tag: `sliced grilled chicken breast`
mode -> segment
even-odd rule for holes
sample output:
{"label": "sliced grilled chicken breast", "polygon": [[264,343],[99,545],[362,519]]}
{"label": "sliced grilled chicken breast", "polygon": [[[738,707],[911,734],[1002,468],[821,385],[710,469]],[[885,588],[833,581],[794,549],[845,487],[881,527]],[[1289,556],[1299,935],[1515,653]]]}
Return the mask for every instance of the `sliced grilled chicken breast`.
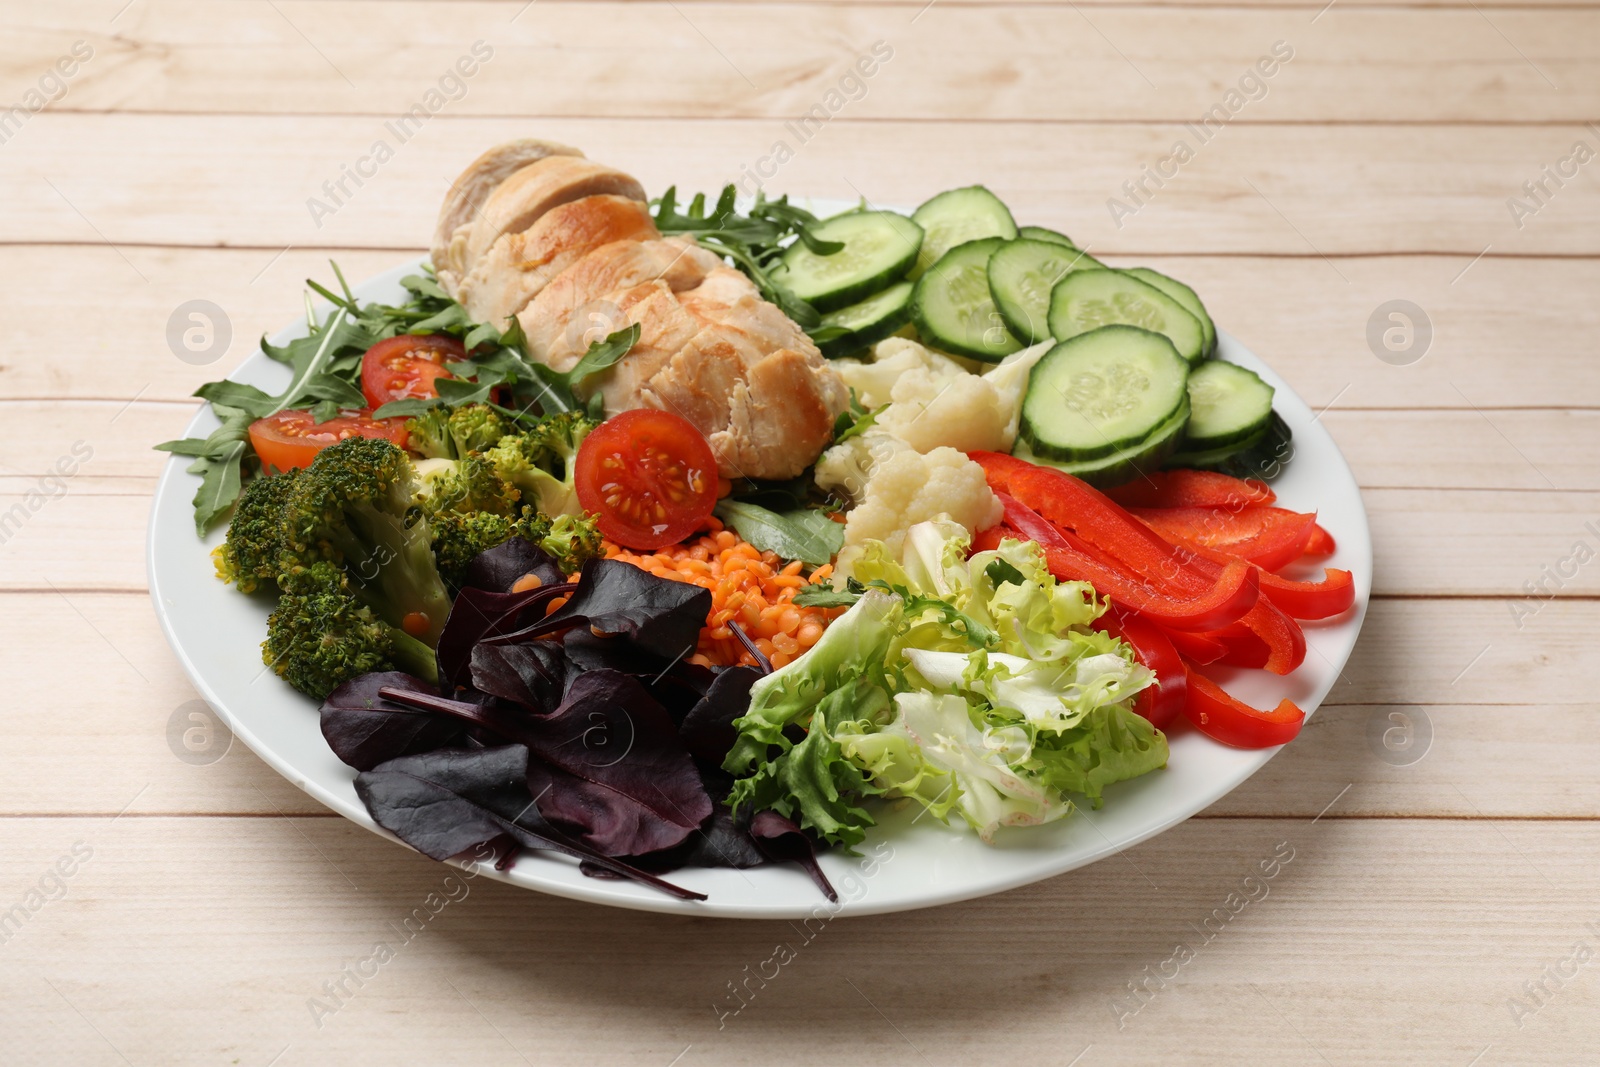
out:
{"label": "sliced grilled chicken breast", "polygon": [[594,249],[619,241],[642,241],[660,237],[645,202],[621,196],[608,194],[585,197],[553,208],[523,232],[505,235],[495,241],[456,288],[455,295],[474,320],[504,327],[506,318],[522,310],[546,285]]}
{"label": "sliced grilled chicken breast", "polygon": [[713,271],[723,267],[722,259],[700,247],[689,237],[679,237],[644,241],[622,241],[600,247],[578,260],[549,283],[517,316],[528,339],[529,355],[558,370],[567,371],[586,351],[593,329],[609,326],[608,333],[632,324],[619,316],[622,292],[660,280],[669,293],[695,288]]}
{"label": "sliced grilled chicken breast", "polygon": [[643,202],[647,199],[639,182],[622,172],[580,157],[550,156],[523,167],[501,182],[490,194],[472,222],[452,238],[446,257],[448,269],[459,279],[465,277],[484,253],[502,236],[524,231],[554,207],[589,196],[611,194]]}
{"label": "sliced grilled chicken breast", "polygon": [[554,155],[582,157],[582,150],[554,142],[535,139],[520,139],[494,146],[472,162],[452,184],[441,207],[431,248],[432,260],[436,270],[448,270],[447,252],[452,239],[458,230],[471,224],[494,189],[513,173],[538,160]]}
{"label": "sliced grilled chicken breast", "polygon": [[[607,415],[638,407],[660,408],[683,415],[707,436],[723,475],[730,478],[787,478],[800,474],[831,440],[833,423],[849,401],[846,387],[803,331],[776,307],[762,299],[752,283],[738,271],[719,265],[695,288],[674,293],[664,280],[602,297],[621,319],[612,329],[639,322],[641,338],[626,357],[597,380]],[[560,352],[568,367],[587,346],[580,336]]]}
{"label": "sliced grilled chicken breast", "polygon": [[835,419],[848,404],[848,389],[802,329],[760,294],[751,280],[687,236],[661,237],[647,213],[643,189],[629,176],[565,150],[531,158],[544,142],[517,142],[482,156],[450,190],[433,250],[440,281],[477,320],[499,325],[514,313],[528,339],[528,356],[561,371],[569,371],[592,343],[633,323],[641,327],[639,340],[621,361],[579,386],[580,393],[598,389],[607,415],[642,407],[674,411],[705,433],[725,477],[772,479],[798,476],[830,442]]}

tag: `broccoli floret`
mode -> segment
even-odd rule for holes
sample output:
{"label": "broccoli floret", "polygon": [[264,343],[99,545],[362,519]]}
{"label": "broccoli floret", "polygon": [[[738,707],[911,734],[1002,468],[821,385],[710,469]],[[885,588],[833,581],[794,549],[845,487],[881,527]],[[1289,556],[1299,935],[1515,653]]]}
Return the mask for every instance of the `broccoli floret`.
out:
{"label": "broccoli floret", "polygon": [[602,536],[599,530],[597,520],[591,517],[575,517],[561,514],[550,523],[550,529],[538,542],[544,550],[551,554],[564,573],[570,575],[578,573],[586,562],[600,555]]}
{"label": "broccoli floret", "polygon": [[507,515],[484,511],[473,513],[446,511],[434,517],[430,523],[433,550],[440,572],[452,585],[459,585],[465,576],[466,569],[477,555],[518,535],[538,543],[550,532],[551,520],[529,507],[524,507],[516,515]]}
{"label": "broccoli floret", "polygon": [[538,545],[551,555],[564,574],[576,574],[588,560],[599,556],[601,548],[601,536],[595,519],[561,516],[552,519],[525,505],[515,518],[486,512],[467,514],[447,512],[436,517],[431,524],[434,553],[441,573],[454,585],[461,584],[468,566],[477,555],[514,537],[522,537]]}
{"label": "broccoli floret", "polygon": [[549,516],[569,515],[582,517],[583,511],[577,499],[574,478],[574,463],[580,444],[597,423],[580,412],[567,412],[546,416],[531,430],[506,437],[484,454],[496,467],[501,477],[521,491],[523,501]]}
{"label": "broccoli floret", "polygon": [[407,421],[408,447],[428,458],[460,459],[472,453],[487,450],[511,431],[500,414],[487,404],[475,403],[453,408],[433,408]]}
{"label": "broccoli floret", "polygon": [[276,475],[256,478],[245,485],[236,504],[229,524],[226,541],[212,552],[218,577],[225,582],[233,582],[243,593],[252,593],[264,583],[276,579],[283,540],[283,505],[301,472],[297,467]]}
{"label": "broccoli floret", "polygon": [[366,672],[399,669],[431,681],[437,681],[437,663],[432,648],[379,618],[353,593],[344,572],[326,560],[290,571],[284,578],[286,589],[268,622],[268,635],[262,646],[264,662],[296,688],[320,700],[342,683]]}
{"label": "broccoli floret", "polygon": [[429,645],[435,644],[452,604],[432,556],[428,519],[417,506],[414,470],[404,451],[385,440],[355,436],[323,450],[295,482],[284,503],[284,543],[280,558],[280,573],[289,574],[325,561],[343,569],[352,593],[386,623],[404,630]]}
{"label": "broccoli floret", "polygon": [[431,519],[447,512],[467,514],[485,512],[508,517],[517,515],[521,501],[519,491],[501,478],[495,466],[482,455],[472,454],[460,460],[428,459],[420,461],[417,467],[420,478],[419,492],[423,509]]}

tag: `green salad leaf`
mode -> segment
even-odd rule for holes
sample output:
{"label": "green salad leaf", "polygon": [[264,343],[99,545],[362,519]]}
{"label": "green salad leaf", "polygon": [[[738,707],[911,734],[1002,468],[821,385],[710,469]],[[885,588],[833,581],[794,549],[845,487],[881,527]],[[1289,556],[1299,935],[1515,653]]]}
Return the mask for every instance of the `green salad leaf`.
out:
{"label": "green salad leaf", "polygon": [[820,510],[805,507],[777,512],[753,503],[728,498],[717,503],[714,513],[737,532],[741,538],[760,550],[774,552],[784,560],[799,560],[811,566],[820,566],[831,561],[843,545],[844,527]]}
{"label": "green salad leaf", "polygon": [[[291,381],[276,396],[247,383],[225,380],[203,384],[194,394],[208,401],[222,425],[205,438],[172,439],[155,448],[194,459],[188,471],[201,475],[202,483],[194,499],[195,528],[201,537],[230,511],[245,482],[260,470],[247,435],[250,423],[292,408],[308,408],[319,423],[367,405],[359,383],[362,354],[380,341],[403,334],[445,334],[460,339],[472,357],[448,367],[455,378],[438,380],[438,398],[396,400],[374,411],[376,418],[413,417],[438,407],[488,403],[522,429],[531,428],[542,414],[582,409],[573,394],[573,385],[619,361],[639,339],[636,324],[593,344],[574,370],[562,375],[525,358],[526,338],[513,318],[503,333],[491,325],[473,322],[460,304],[446,294],[429,272],[401,279],[410,299],[396,305],[357,301],[336,263],[331,265],[338,282],[338,291],[308,280],[308,288],[334,305],[324,317],[316,314],[307,295],[308,334],[279,347],[262,338],[261,348],[268,357],[291,368]],[[493,402],[502,391],[511,398],[508,407]]]}
{"label": "green salad leaf", "polygon": [[[897,558],[880,542],[869,542],[855,568],[855,579],[842,589],[807,591],[804,603],[827,606],[851,605],[810,652],[756,683],[749,712],[735,723],[740,736],[723,767],[741,777],[731,798],[737,810],[772,807],[832,842],[851,845],[860,840],[872,818],[858,802],[867,796],[908,797],[941,820],[959,816],[988,841],[1003,826],[1035,825],[1067,816],[1077,795],[1099,807],[1105,786],[1164,767],[1168,750],[1163,734],[1130,709],[1134,697],[1154,679],[1121,641],[1090,628],[1104,608],[1086,583],[1059,582],[1050,574],[1039,545],[1007,539],[996,549],[968,556],[969,537],[958,524],[934,521],[913,525]],[[795,742],[794,727],[807,731]]]}

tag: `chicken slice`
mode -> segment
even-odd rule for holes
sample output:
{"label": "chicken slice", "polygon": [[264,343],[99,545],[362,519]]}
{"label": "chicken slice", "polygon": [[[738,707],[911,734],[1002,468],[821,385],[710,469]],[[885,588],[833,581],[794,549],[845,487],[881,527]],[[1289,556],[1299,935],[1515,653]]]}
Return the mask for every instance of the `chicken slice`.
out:
{"label": "chicken slice", "polygon": [[539,139],[520,139],[494,146],[472,162],[452,184],[441,207],[431,248],[432,260],[436,270],[448,269],[446,257],[452,239],[459,229],[470,225],[494,189],[515,172],[536,161],[554,155],[582,157],[584,152],[576,148]]}
{"label": "chicken slice", "polygon": [[540,291],[567,268],[598,247],[621,240],[644,240],[660,237],[645,203],[626,197],[608,194],[585,197],[553,208],[523,232],[501,236],[458,285],[454,294],[475,321],[502,326],[506,318],[522,310]]}
{"label": "chicken slice", "polygon": [[721,259],[687,237],[615,242],[589,252],[551,281],[516,315],[527,337],[530,356],[564,372],[585,353],[594,330],[602,329],[601,337],[631,324],[619,315],[619,293],[650,282],[661,281],[671,293],[697,287],[714,271],[723,268]]}
{"label": "chicken slice", "polygon": [[848,392],[837,374],[810,345],[810,350],[778,349],[751,368],[745,380],[734,388],[730,397],[730,416],[725,428],[711,433],[708,438],[722,470],[743,471],[748,478],[783,479],[799,476],[831,441],[835,422],[848,403]]}
{"label": "chicken slice", "polygon": [[[623,309],[628,322],[641,322],[640,343],[599,381],[607,415],[640,406],[670,410],[690,420],[707,436],[725,478],[785,478],[799,475],[830,441],[835,420],[849,402],[846,387],[803,331],[778,309],[762,299],[750,280],[732,268],[718,267],[697,288],[676,294],[680,315],[671,315],[658,305],[651,316],[636,312],[632,302]],[[685,321],[697,327],[685,342]]]}
{"label": "chicken slice", "polygon": [[620,171],[580,157],[550,156],[525,166],[508,177],[491,192],[472,222],[452,238],[446,256],[448,270],[459,280],[467,275],[483,254],[503,235],[524,232],[552,208],[586,197],[605,194],[618,195],[642,202],[647,199],[638,181]]}

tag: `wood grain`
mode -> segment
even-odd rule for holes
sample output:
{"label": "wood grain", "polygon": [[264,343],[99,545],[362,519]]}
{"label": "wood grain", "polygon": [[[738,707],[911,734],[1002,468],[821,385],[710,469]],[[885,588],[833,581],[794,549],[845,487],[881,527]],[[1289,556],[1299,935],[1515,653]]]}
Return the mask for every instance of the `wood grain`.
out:
{"label": "wood grain", "polygon": [[[1345,7],[1312,23],[1316,9],[1258,10],[1117,6],[1088,14],[1069,5],[972,7],[937,5],[924,18],[902,6],[865,3],[824,7],[687,2],[674,4],[458,3],[449,6],[296,0],[243,7],[168,0],[149,3],[113,29],[85,33],[87,5],[62,5],[45,21],[30,16],[12,59],[18,81],[46,67],[79,36],[97,49],[61,105],[62,109],[399,114],[418,102],[480,41],[472,76],[446,83],[436,105],[455,115],[537,114],[555,117],[792,118],[808,112],[855,119],[1082,120],[1194,121],[1233,91],[1222,121],[1528,121],[1529,115],[1588,122],[1600,107],[1600,14],[1592,10],[1481,13],[1469,7],[1427,10]],[[877,57],[865,79],[855,66],[862,56]]]}
{"label": "wood grain", "polygon": [[[1475,256],[1600,255],[1600,183],[1571,180],[1518,228],[1506,203],[1585,134],[1584,127],[1242,126],[1219,134],[1134,214],[1113,219],[1106,202],[1170,152],[1178,129],[1159,125],[940,124],[838,121],[810,140],[767,184],[771,191],[913,206],[949,185],[985,180],[1023,222],[1062,228],[1098,254],[1272,254],[1319,259],[1330,291],[1348,287],[1338,258],[1348,254],[1446,252],[1466,257],[1445,285]],[[718,189],[767,152],[785,131],[775,122],[467,118],[441,114],[358,189],[350,182],[334,214],[313,213],[307,204],[386,134],[377,117],[105,115],[44,112],[31,120],[0,154],[0,189],[11,208],[0,220],[0,242],[84,244],[86,269],[148,277],[114,243],[264,248],[262,267],[284,247],[416,249],[431,231],[446,184],[488,144],[530,134],[581,145],[589,155],[633,172],[649,191]],[[113,166],[119,181],[96,177]]]}
{"label": "wood grain", "polygon": [[[1091,1045],[1082,1063],[1465,1063],[1490,1044],[1504,1063],[1563,1062],[1593,1034],[1600,989],[1584,971],[1518,1030],[1504,1004],[1582,938],[1594,943],[1597,824],[1406,820],[1195,820],[1107,862],[987,900],[908,914],[834,921],[809,934],[785,922],[735,922],[621,912],[539,896],[482,879],[445,885],[446,870],[339,819],[8,819],[18,884],[34,882],[78,841],[93,854],[10,943],[0,980],[10,1049],[22,1062],[199,1063],[238,1057],[242,1063],[337,1064],[366,1061],[378,1041],[409,1062],[598,1063],[835,1064],[845,1062],[1065,1063]],[[735,1016],[713,1008],[784,942],[796,957]],[[1116,1012],[1147,965],[1153,974],[1181,942],[1194,956],[1136,1015]],[[395,957],[337,1002],[322,986],[386,942]],[[455,897],[405,942],[392,928],[447,887]],[[1246,890],[1256,897],[1207,939],[1200,923]],[[77,934],[86,927],[113,933],[89,951]],[[317,1028],[310,999],[341,1005]],[[1292,857],[1263,883],[1258,865],[1276,855]],[[1443,898],[1440,886],[1472,887]]]}

